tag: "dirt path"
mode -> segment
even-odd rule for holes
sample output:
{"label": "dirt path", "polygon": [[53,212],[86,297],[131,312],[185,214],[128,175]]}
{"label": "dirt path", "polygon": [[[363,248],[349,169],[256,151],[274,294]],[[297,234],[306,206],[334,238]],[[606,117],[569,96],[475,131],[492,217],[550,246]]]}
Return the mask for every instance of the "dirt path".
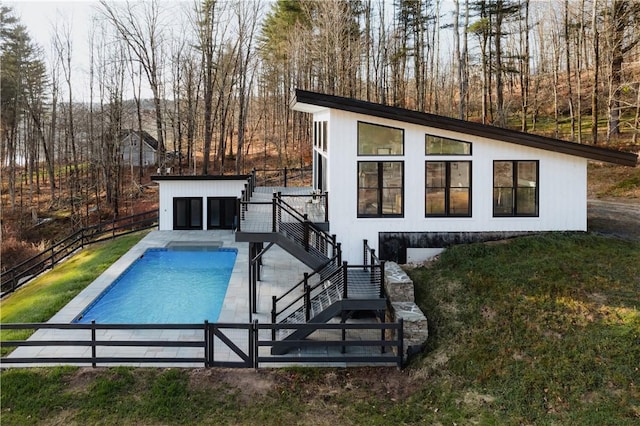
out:
{"label": "dirt path", "polygon": [[588,200],[588,231],[615,236],[623,238],[636,240],[640,241],[640,200],[618,200],[614,201],[606,200]]}

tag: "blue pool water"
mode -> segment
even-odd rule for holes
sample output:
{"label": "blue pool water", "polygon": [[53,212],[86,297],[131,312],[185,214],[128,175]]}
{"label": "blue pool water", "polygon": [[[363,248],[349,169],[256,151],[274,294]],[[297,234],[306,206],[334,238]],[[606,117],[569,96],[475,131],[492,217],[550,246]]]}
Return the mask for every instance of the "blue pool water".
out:
{"label": "blue pool water", "polygon": [[73,321],[77,323],[89,323],[95,319],[96,323],[111,324],[134,323],[145,324],[196,323],[217,321],[221,310],[237,254],[237,249],[220,248],[204,250],[199,249],[192,251],[181,249],[149,249],[124,272]]}

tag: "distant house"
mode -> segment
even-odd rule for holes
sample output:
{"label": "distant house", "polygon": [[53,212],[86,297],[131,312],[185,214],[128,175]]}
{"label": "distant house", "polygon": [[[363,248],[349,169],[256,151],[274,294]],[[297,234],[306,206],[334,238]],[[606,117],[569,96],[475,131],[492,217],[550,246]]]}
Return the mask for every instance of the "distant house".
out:
{"label": "distant house", "polygon": [[[140,166],[140,131],[128,129],[121,132],[120,143],[120,150],[124,164],[132,166]],[[142,131],[142,166],[148,166],[157,164],[157,159],[158,141],[145,131]]]}
{"label": "distant house", "polygon": [[313,114],[313,189],[328,192],[328,215],[330,230],[341,241],[344,255],[350,262],[361,261],[362,239],[367,239],[382,258],[402,263],[425,258],[454,243],[497,239],[529,232],[552,231],[587,231],[587,162],[593,160],[629,166],[636,166],[637,155],[587,145],[583,145],[511,130],[362,101],[300,90],[296,90],[291,106],[294,110]]}

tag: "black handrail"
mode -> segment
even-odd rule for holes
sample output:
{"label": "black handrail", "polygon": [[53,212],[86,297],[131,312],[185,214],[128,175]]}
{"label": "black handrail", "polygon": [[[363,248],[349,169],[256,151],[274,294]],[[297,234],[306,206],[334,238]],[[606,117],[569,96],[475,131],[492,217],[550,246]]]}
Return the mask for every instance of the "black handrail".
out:
{"label": "black handrail", "polygon": [[368,244],[368,240],[364,238],[363,243],[363,254],[364,268],[366,269],[369,263],[372,266],[380,266],[380,296],[381,298],[385,297],[385,261],[380,261],[375,253],[375,249],[370,248]]}
{"label": "black handrail", "polygon": [[[339,269],[338,265],[341,263],[341,254],[339,248],[339,242],[338,244],[338,253],[324,265],[318,268],[311,273],[304,273],[303,279],[297,283],[279,297],[275,296],[272,296],[272,304],[271,319],[273,324],[277,321],[277,317],[288,309],[301,299],[302,296],[298,297],[278,312],[277,308],[277,304],[283,300],[298,288],[302,287],[306,289],[308,286],[309,279],[317,275],[321,276],[333,268]],[[319,280],[320,283],[324,283],[329,277],[332,277],[335,271],[332,271],[328,276]]]}
{"label": "black handrail", "polygon": [[328,207],[328,192],[324,192],[316,193],[314,192],[310,194],[281,194],[280,196],[283,198],[303,198],[310,199],[313,203],[313,200],[318,200],[318,203],[323,202],[324,206],[324,222],[329,222],[328,215],[329,210]]}
{"label": "black handrail", "polygon": [[336,239],[335,235],[330,234],[316,226],[313,222],[309,221],[307,216],[299,212],[292,206],[282,199],[282,196],[279,192],[274,194],[274,207],[276,216],[274,226],[275,227],[277,221],[277,228],[273,232],[277,232],[281,229],[283,211],[296,221],[293,223],[302,224],[302,236],[299,236],[304,246],[306,251],[309,251],[309,246],[310,242],[316,242],[310,246],[328,257],[328,247],[331,247],[334,255],[336,250]]}
{"label": "black handrail", "polygon": [[[280,297],[273,296],[271,317],[272,323],[277,323],[279,316],[286,312],[292,313],[299,309],[302,301],[302,305],[308,313],[309,307],[304,303],[310,303],[319,293],[314,294],[315,290],[329,282],[331,285],[324,288],[324,290],[337,289],[343,300],[349,297],[348,274],[348,270],[362,269],[369,270],[370,274],[370,282],[373,286],[377,286],[379,297],[384,298],[384,262],[378,265],[349,265],[344,261],[340,267],[338,267],[327,276],[322,278],[319,282],[313,285],[308,285],[308,280],[312,275],[305,274],[305,278]],[[290,293],[296,288],[302,286],[305,288],[303,294],[292,300],[285,306],[278,310],[277,303]],[[298,309],[290,309],[297,304]],[[306,314],[307,322],[310,318]]]}
{"label": "black handrail", "polygon": [[331,287],[338,287],[342,284],[346,288],[346,283],[341,279],[335,279],[338,277],[343,277],[344,273],[345,263],[344,265],[332,272],[328,277],[324,278],[311,287],[303,278],[303,281],[305,290],[303,294],[291,301],[288,305],[284,307],[278,312],[275,306],[272,312],[272,323],[276,323],[279,315],[287,311],[296,304],[300,305],[299,301],[307,299],[311,300],[317,296],[312,293],[321,286],[323,286],[326,282],[330,282],[332,284],[327,289]]}
{"label": "black handrail", "polygon": [[[336,254],[333,258],[329,260],[326,264],[317,269],[310,274],[306,273],[305,274],[306,279],[310,278],[317,274],[321,274],[323,272],[331,266],[339,262],[339,256]],[[274,296],[277,302],[283,299],[296,289],[301,286],[305,284],[305,277],[301,281],[296,284],[283,294],[279,297]]]}
{"label": "black handrail", "polygon": [[[87,245],[111,239],[156,226],[158,219],[158,210],[152,210],[82,228],[42,251],[8,270],[0,273],[0,297],[3,297],[21,287],[36,275],[54,266],[74,251]],[[133,220],[150,215],[154,215],[140,220]],[[129,232],[117,232],[127,228]],[[101,238],[108,234],[110,234],[107,238]]]}
{"label": "black handrail", "polygon": [[[298,176],[303,180],[306,172],[308,176],[311,176],[312,167],[284,167],[282,168],[278,168],[270,169],[266,168],[262,169],[255,168],[251,171],[254,176],[254,184],[257,184],[259,180],[262,186],[279,186],[288,187],[289,180]],[[268,174],[272,174],[272,176],[267,176]]]}

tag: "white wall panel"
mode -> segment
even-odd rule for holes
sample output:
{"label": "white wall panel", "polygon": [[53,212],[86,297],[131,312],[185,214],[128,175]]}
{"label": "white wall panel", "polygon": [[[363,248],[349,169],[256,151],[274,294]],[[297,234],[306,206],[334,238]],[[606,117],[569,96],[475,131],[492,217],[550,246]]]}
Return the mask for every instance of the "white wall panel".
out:
{"label": "white wall panel", "polygon": [[[331,110],[329,120],[328,182],[329,202],[329,217],[331,230],[341,242],[346,260],[357,263],[362,261],[362,240],[366,238],[371,246],[377,248],[379,232],[498,232],[586,230],[586,203],[587,163],[586,159],[479,137],[404,123],[338,110]],[[426,159],[437,161],[472,161],[472,218],[424,218],[425,164]],[[357,163],[359,161],[404,161],[404,218],[357,218]],[[493,217],[493,160],[539,160],[539,217]],[[357,156],[357,120],[405,129],[404,156]],[[426,156],[424,150],[426,133],[473,143],[471,156]],[[321,119],[327,119],[324,112]],[[314,119],[319,119],[318,113]]]}

